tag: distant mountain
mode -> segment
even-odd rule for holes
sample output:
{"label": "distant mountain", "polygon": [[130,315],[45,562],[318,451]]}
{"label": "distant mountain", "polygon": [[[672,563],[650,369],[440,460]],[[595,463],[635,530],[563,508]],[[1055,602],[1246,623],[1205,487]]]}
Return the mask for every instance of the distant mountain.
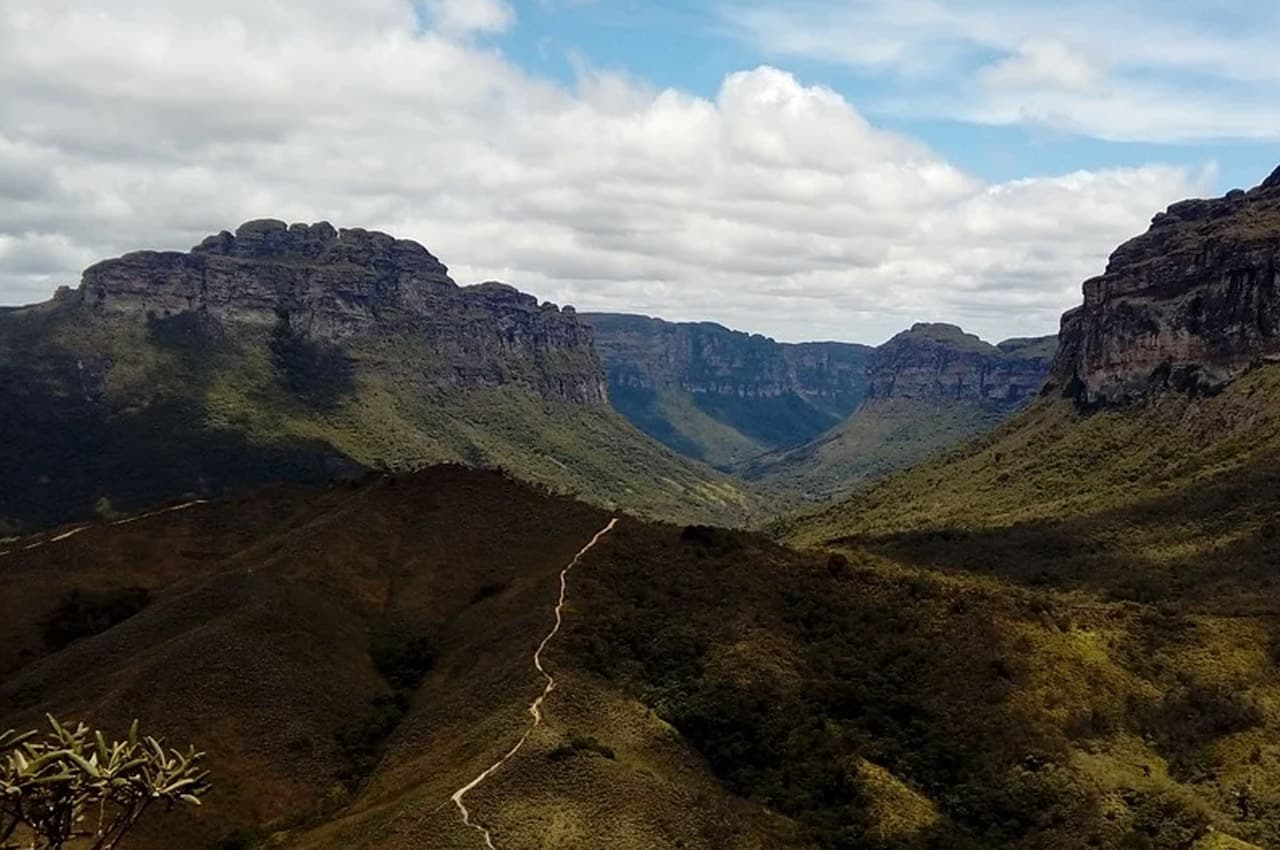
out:
{"label": "distant mountain", "polygon": [[751,501],[741,486],[663,448],[632,428],[608,406],[604,372],[593,347],[591,330],[569,307],[562,310],[497,282],[459,288],[424,246],[377,232],[262,220],[210,237],[190,252],[138,252],[91,266],[77,290],[63,289],[48,303],[0,312],[0,527],[31,528],[90,514],[137,509],[168,498],[217,494],[277,480],[325,480],[372,467],[403,467],[443,461],[503,466],[528,479],[643,512],[737,523],[750,511]]}
{"label": "distant mountain", "polygon": [[866,392],[865,362],[871,351],[868,346],[830,342],[783,344],[767,337],[735,331],[713,323],[676,323],[643,316],[595,313],[582,316],[595,330],[596,345],[607,372],[610,402],[637,427],[686,456],[724,467],[773,450],[803,443],[839,422],[857,407]]}
{"label": "distant mountain", "polygon": [[1056,338],[1012,339],[993,346],[957,327],[944,324],[918,324],[873,351],[866,364],[867,397],[846,421],[806,445],[754,459],[736,469],[744,478],[779,493],[798,493],[814,501],[848,493],[862,482],[908,467],[994,427],[1038,394],[1048,375],[1056,347]]}

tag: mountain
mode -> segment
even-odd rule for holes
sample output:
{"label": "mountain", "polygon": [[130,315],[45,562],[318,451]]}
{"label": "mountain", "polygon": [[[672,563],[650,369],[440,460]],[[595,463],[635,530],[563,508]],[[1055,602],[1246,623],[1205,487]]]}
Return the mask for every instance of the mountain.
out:
{"label": "mountain", "polygon": [[7,471],[0,499],[0,530],[39,527],[74,517],[140,509],[165,499],[224,493],[272,481],[330,480],[366,469],[451,461],[508,468],[531,480],[646,512],[737,523],[752,510],[751,498],[739,484],[661,448],[612,411],[591,331],[575,314],[496,282],[459,288],[425,247],[378,232],[261,220],[210,237],[189,252],[137,252],[90,267],[77,290],[63,289],[48,303],[0,312],[0,464]]}
{"label": "mountain", "polygon": [[606,368],[611,403],[636,426],[681,454],[722,467],[780,448],[800,444],[832,427],[856,408],[866,391],[864,365],[871,348],[862,345],[828,342],[784,344],[763,336],[734,331],[714,323],[674,323],[642,316],[595,313],[582,316],[594,329],[597,349]]}
{"label": "mountain", "polygon": [[903,469],[994,427],[1036,396],[1048,376],[1056,345],[1056,338],[1012,339],[993,346],[951,324],[916,324],[873,351],[866,365],[867,389],[866,398],[846,421],[803,446],[762,456],[736,469],[745,479],[779,493],[798,493],[813,501],[846,494],[861,482]]}
{"label": "mountain", "polygon": [[[1276,847],[1274,730],[1280,718],[1271,633],[1251,617],[1198,614],[1144,604],[1109,605],[1047,588],[923,569],[866,549],[840,556],[792,551],[745,532],[658,525],[622,518],[489,472],[450,467],[310,487],[286,486],[16,541],[0,554],[0,728],[28,728],[47,710],[119,731],[138,716],[148,729],[206,748],[215,786],[204,807],[155,819],[137,848],[387,850],[485,846],[451,800],[461,788],[469,815],[502,848],[893,850],[1178,850],[1232,847],[1230,835]],[[496,771],[471,785],[528,733],[524,745]],[[530,704],[541,694],[541,724],[531,730]],[[533,665],[538,649],[554,689]]]}
{"label": "mountain", "polygon": [[1212,394],[1261,363],[1280,358],[1280,306],[1276,280],[1276,246],[1280,220],[1280,169],[1250,193],[1238,189],[1219,199],[1183,201],[1156,216],[1149,231],[1116,249],[1103,275],[1084,284],[1084,304],[1064,317],[1062,327],[1063,352],[1055,370],[1066,392],[1086,404],[1112,404],[1141,399],[1170,389],[1197,394]]}
{"label": "mountain", "polygon": [[[1280,756],[1270,744],[1280,732],[1280,721],[1267,708],[1280,694],[1275,648],[1280,629],[1280,534],[1273,506],[1280,497],[1280,369],[1272,307],[1280,293],[1275,265],[1280,251],[1280,170],[1259,187],[1217,199],[1181,202],[1155,218],[1149,231],[1115,251],[1104,275],[1084,284],[1084,305],[1066,314],[1048,393],[1000,429],[944,457],[882,482],[811,516],[780,523],[777,532],[788,541],[886,557],[901,566],[1003,587],[1048,589],[1092,613],[1048,614],[1059,622],[1055,667],[1040,698],[1081,725],[1071,745],[1078,758],[1125,773],[1124,764],[1157,764],[1150,774],[1202,798],[1234,802],[1222,829],[1262,847],[1280,846],[1280,836],[1263,811],[1280,811]],[[1147,709],[1121,701],[1117,673],[1161,681]]]}

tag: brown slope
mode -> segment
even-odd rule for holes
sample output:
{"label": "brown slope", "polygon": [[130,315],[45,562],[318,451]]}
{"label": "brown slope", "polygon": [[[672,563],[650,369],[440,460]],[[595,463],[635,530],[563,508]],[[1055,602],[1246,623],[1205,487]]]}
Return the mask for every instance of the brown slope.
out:
{"label": "brown slope", "polygon": [[[95,526],[58,542],[0,557],[0,621],[5,624],[0,726],[31,727],[46,709],[120,730],[135,716],[170,738],[196,741],[207,750],[218,781],[208,807],[153,826],[138,847],[229,847],[237,829],[253,835],[287,831],[299,847],[472,847],[477,836],[462,827],[448,796],[514,742],[527,722],[526,706],[543,684],[529,657],[551,624],[559,571],[609,518],[594,508],[545,494],[494,474],[441,468],[403,479],[374,478],[346,487],[276,490],[195,507],[119,526]],[[561,834],[563,847],[595,847],[599,830],[585,831],[602,810],[619,814],[616,847],[799,846],[761,841],[776,829],[758,808],[733,799],[710,777],[697,754],[637,702],[594,678],[567,671],[544,729],[532,738],[519,770],[498,776],[469,801],[476,813],[511,835]],[[148,590],[151,602],[128,620],[57,652],[46,644],[44,625],[73,589],[85,603],[134,586]],[[436,661],[419,686],[401,689],[402,710],[393,708],[394,679],[377,662],[380,646],[412,647],[423,638]],[[617,761],[559,763],[545,758],[573,731],[609,727]],[[741,833],[746,844],[706,844],[704,826],[718,824],[711,837]],[[493,794],[511,804],[494,813]]]}

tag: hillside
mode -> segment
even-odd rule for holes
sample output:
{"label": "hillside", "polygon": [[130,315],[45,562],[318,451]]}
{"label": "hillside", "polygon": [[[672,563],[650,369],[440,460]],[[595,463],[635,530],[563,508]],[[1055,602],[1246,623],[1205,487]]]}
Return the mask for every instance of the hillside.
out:
{"label": "hillside", "polygon": [[78,290],[63,290],[49,303],[0,313],[0,407],[0,464],[7,472],[0,494],[0,529],[36,528],[72,518],[140,509],[165,499],[224,493],[271,481],[326,481],[373,468],[404,468],[448,460],[504,468],[602,504],[621,503],[636,511],[735,523],[749,515],[754,504],[743,487],[646,439],[610,408],[590,329],[573,314],[498,283],[459,288],[439,261],[418,244],[374,232],[259,220],[208,239],[188,253],[138,252],[88,268]]}
{"label": "hillside", "polygon": [[1199,560],[1223,545],[1246,549],[1266,519],[1266,491],[1277,469],[1277,418],[1280,414],[1280,370],[1272,364],[1280,347],[1274,313],[1275,259],[1280,248],[1280,170],[1258,188],[1213,200],[1183,202],[1156,216],[1149,232],[1116,249],[1104,275],[1084,283],[1085,304],[1063,316],[1061,344],[1042,398],[1002,428],[957,451],[789,525],[789,537],[806,543],[909,531],[1056,528],[1062,544],[1095,548],[1100,537],[1113,544],[1141,546],[1130,534],[1067,533],[1068,524],[1094,522],[1113,527],[1149,525],[1152,542],[1183,540],[1183,551],[1160,556]]}
{"label": "hillside", "polygon": [[684,455],[723,467],[773,450],[803,443],[836,424],[856,408],[866,392],[865,361],[871,350],[868,346],[830,342],[783,344],[763,336],[734,331],[714,323],[675,323],[642,316],[593,313],[582,316],[594,329],[596,345],[606,370],[611,403],[641,430]]}
{"label": "hillside", "polygon": [[1170,777],[1203,798],[1234,802],[1232,833],[1265,848],[1280,843],[1264,812],[1280,810],[1275,722],[1269,707],[1276,704],[1280,537],[1273,507],[1280,495],[1280,367],[1276,366],[1275,265],[1280,248],[1280,176],[1280,171],[1256,189],[1213,200],[1182,202],[1156,217],[1149,232],[1118,248],[1103,275],[1084,284],[1085,304],[1063,317],[1062,342],[1045,396],[994,433],[808,517],[781,523],[776,530],[788,541],[883,557],[903,568],[952,576],[954,581],[1046,591],[1076,607],[1091,606],[1111,625],[1140,616],[1146,633],[1117,642],[1109,625],[1081,626],[1074,614],[1059,622],[1064,659],[1089,660],[1090,675],[1043,671],[1054,683],[1040,698],[1063,709],[1089,704],[1090,759],[1125,747],[1125,727],[1136,718],[1133,704],[1119,702],[1109,672],[1126,657],[1141,662],[1143,674],[1177,684],[1154,695],[1153,711],[1129,761],[1161,755]]}
{"label": "hillside", "polygon": [[847,494],[861,483],[913,465],[996,426],[1037,394],[1046,378],[1056,345],[1054,338],[1014,339],[993,346],[951,324],[916,324],[874,351],[867,362],[867,396],[847,420],[805,445],[759,457],[734,469],[741,477],[778,495],[792,494],[814,502]]}
{"label": "hillside", "polygon": [[[793,552],[746,533],[652,525],[625,518],[567,573],[563,631],[548,644],[544,660],[557,685],[543,706],[545,720],[515,757],[465,797],[469,810],[503,848],[766,848],[924,850],[1102,847],[1210,850],[1231,835],[1272,847],[1280,831],[1272,742],[1280,724],[1268,619],[1184,614],[1144,605],[1111,606],[1042,589],[930,574],[866,551],[839,558]],[[265,846],[314,850],[483,847],[449,798],[512,748],[529,725],[528,706],[544,685],[530,658],[553,624],[558,572],[608,526],[609,514],[487,473],[443,467],[400,478],[373,477],[329,487],[284,488],[17,543],[0,560],[0,727],[32,725],[46,709],[120,730],[136,714],[153,729],[206,747],[217,782],[205,808],[159,822],[137,847],[254,848]]]}

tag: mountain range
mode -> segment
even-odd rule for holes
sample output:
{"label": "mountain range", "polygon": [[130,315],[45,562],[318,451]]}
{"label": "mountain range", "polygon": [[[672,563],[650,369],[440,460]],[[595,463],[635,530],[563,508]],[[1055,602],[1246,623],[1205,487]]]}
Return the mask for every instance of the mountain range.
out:
{"label": "mountain range", "polygon": [[[34,528],[97,509],[97,517],[0,544],[0,728],[30,728],[46,710],[121,729],[137,714],[167,736],[202,741],[217,779],[206,807],[147,826],[136,846],[305,850],[502,847],[871,850],[1251,850],[1280,846],[1280,620],[1276,500],[1280,493],[1280,171],[1251,191],[1173,205],[1115,253],[1053,339],[987,344],[949,325],[917,325],[875,350],[829,344],[793,348],[720,328],[617,316],[583,318],[496,284],[457,288],[426,249],[379,234],[257,221],[182,254],[135,254],[89,269],[79,289],[0,316],[4,416],[4,515]],[[761,518],[787,502],[783,492],[826,501],[751,532],[708,524]],[[430,464],[433,459],[506,466],[507,472]]]}

